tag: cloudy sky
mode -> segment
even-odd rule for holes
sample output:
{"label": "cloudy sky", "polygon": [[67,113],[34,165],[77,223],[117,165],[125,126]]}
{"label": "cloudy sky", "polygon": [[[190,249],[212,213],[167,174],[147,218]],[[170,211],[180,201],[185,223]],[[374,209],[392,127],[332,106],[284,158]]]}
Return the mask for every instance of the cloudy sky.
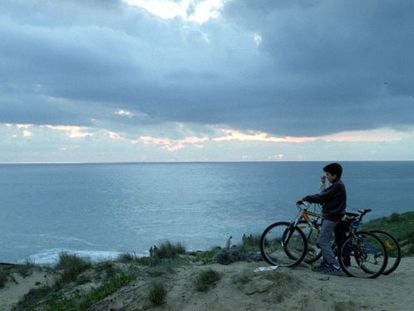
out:
{"label": "cloudy sky", "polygon": [[393,160],[414,160],[414,2],[410,0],[337,0],[4,0],[0,0],[0,162],[204,161]]}

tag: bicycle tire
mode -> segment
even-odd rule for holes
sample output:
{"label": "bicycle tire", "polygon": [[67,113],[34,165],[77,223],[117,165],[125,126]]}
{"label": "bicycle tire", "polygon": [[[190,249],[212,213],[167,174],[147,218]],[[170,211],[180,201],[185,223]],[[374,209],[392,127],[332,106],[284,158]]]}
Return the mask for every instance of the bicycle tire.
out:
{"label": "bicycle tire", "polygon": [[[352,277],[369,278],[375,278],[383,273],[387,265],[388,256],[384,245],[381,239],[373,233],[365,231],[358,231],[347,237],[343,242],[340,249],[338,259],[340,265],[345,274]],[[344,264],[344,258],[349,255],[351,258],[349,265]],[[368,255],[371,255],[372,264],[368,265],[369,261],[367,261]],[[377,264],[377,258],[382,258],[382,263]],[[356,272],[362,271],[364,272],[360,275]]]}
{"label": "bicycle tire", "polygon": [[[395,271],[399,265],[401,260],[401,249],[399,244],[396,238],[387,232],[380,230],[371,230],[369,231],[375,234],[383,241],[388,257],[388,263],[383,273],[385,275],[387,275]],[[390,262],[390,258],[394,258],[393,254],[394,256],[395,254],[395,260],[394,262]],[[386,239],[380,237],[382,235],[386,236]],[[392,246],[389,240],[391,240],[393,245]]]}
{"label": "bicycle tire", "polygon": [[[261,254],[265,261],[274,266],[292,267],[299,264],[305,257],[307,250],[307,242],[304,234],[298,227],[293,227],[292,223],[286,222],[277,222],[268,226],[263,232],[260,239],[260,248]],[[292,254],[293,250],[296,246],[297,255],[292,258],[289,254]]]}

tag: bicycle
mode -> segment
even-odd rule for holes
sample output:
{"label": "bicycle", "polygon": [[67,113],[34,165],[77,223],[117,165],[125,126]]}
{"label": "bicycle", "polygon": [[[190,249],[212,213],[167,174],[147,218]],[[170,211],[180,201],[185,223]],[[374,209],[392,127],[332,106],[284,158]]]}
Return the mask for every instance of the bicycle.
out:
{"label": "bicycle", "polygon": [[[300,221],[298,227],[304,232],[308,242],[308,252],[305,258],[305,262],[312,263],[318,260],[322,255],[320,249],[317,248],[316,238],[319,233],[319,229],[321,224],[321,215],[314,212],[308,212],[307,215],[308,219],[305,221]],[[380,230],[367,230],[379,237],[384,244],[388,257],[388,263],[382,274],[388,275],[389,274],[396,270],[400,263],[401,259],[401,250],[397,239],[387,232]],[[353,217],[353,224],[355,232],[359,228],[365,215],[371,211],[371,209],[363,209],[356,212],[347,212],[345,217]],[[336,252],[336,241],[333,246],[333,247]],[[313,207],[316,208],[316,203]]]}
{"label": "bicycle", "polygon": [[[308,247],[308,239],[298,225],[304,222],[310,224],[312,228],[321,226],[317,223],[321,218],[320,214],[314,212],[308,211],[309,205],[302,206],[297,204],[299,211],[298,216],[291,222],[277,222],[272,224],[265,229],[260,240],[260,248],[262,256],[269,264],[273,265],[290,267],[300,264],[305,258]],[[369,232],[350,230],[349,234],[338,250],[338,256],[341,267],[347,275],[354,276],[374,278],[381,274],[385,269],[387,262],[387,254],[384,246],[381,240],[375,235]],[[308,257],[305,261],[316,261],[320,256],[317,258]],[[348,262],[343,262],[346,257],[354,258]],[[359,269],[364,272],[363,276],[358,275]]]}

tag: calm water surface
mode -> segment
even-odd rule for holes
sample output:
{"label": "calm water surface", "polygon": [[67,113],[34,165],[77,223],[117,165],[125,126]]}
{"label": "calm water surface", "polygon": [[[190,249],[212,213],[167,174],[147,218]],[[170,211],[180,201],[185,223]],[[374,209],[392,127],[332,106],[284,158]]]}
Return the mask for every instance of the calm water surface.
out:
{"label": "calm water surface", "polygon": [[[97,259],[116,256],[120,252],[134,252],[145,255],[150,246],[166,239],[183,242],[189,249],[204,249],[216,245],[224,245],[227,235],[232,234],[235,242],[239,241],[243,233],[261,232],[270,222],[293,218],[296,213],[295,200],[301,196],[318,192],[320,175],[325,162],[261,162],[253,163],[95,164],[0,165],[0,262],[19,262],[29,258],[40,263],[53,262],[61,250],[72,251]],[[371,218],[414,209],[414,162],[343,162],[344,171],[343,180],[348,188],[348,209],[372,208]]]}

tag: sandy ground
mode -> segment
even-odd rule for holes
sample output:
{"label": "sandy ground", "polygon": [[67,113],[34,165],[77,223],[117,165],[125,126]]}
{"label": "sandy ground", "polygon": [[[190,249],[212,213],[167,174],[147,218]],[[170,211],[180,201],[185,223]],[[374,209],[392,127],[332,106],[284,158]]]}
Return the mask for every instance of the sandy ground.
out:
{"label": "sandy ground", "polygon": [[[49,273],[38,267],[32,269],[30,276],[23,277],[16,272],[11,274],[15,281],[9,281],[4,288],[0,289],[0,311],[11,310],[12,305],[19,301],[24,295],[30,291],[30,289],[53,284],[56,275]],[[12,267],[2,265],[0,268],[6,270]]]}
{"label": "sandy ground", "polygon": [[[167,282],[168,293],[166,298],[166,302],[163,306],[155,308],[148,303],[148,289],[145,282],[139,281],[125,287],[113,295],[94,305],[90,310],[146,310],[150,309],[186,311],[195,310],[295,310],[333,310],[337,311],[346,310],[414,310],[414,257],[403,259],[398,270],[389,276],[381,276],[376,279],[361,279],[346,277],[328,276],[311,271],[308,266],[302,266],[295,268],[281,268],[273,271],[259,272],[254,272],[255,268],[265,265],[261,263],[237,263],[226,266],[220,265],[198,266],[187,266],[179,269]],[[206,293],[195,291],[193,283],[194,275],[200,270],[207,269],[208,266],[222,273],[222,278],[216,285]]]}
{"label": "sandy ground", "polygon": [[[414,257],[403,258],[400,266],[393,274],[375,279],[361,279],[346,277],[328,276],[313,272],[305,265],[294,268],[281,268],[272,271],[254,272],[257,267],[268,266],[262,262],[256,263],[239,262],[227,266],[215,264],[211,265],[190,265],[179,268],[176,272],[163,278],[167,291],[166,301],[161,307],[152,307],[148,299],[148,278],[140,278],[119,290],[115,293],[91,307],[90,310],[175,310],[179,311],[226,310],[333,310],[337,311],[346,310],[414,310]],[[34,271],[30,276],[23,278],[17,274],[14,275],[16,282],[9,282],[6,287],[0,290],[0,310],[11,310],[11,306],[32,288],[51,283],[54,276],[43,271]],[[213,268],[221,273],[221,279],[216,285],[206,292],[196,292],[193,281],[197,273],[208,268]]]}

